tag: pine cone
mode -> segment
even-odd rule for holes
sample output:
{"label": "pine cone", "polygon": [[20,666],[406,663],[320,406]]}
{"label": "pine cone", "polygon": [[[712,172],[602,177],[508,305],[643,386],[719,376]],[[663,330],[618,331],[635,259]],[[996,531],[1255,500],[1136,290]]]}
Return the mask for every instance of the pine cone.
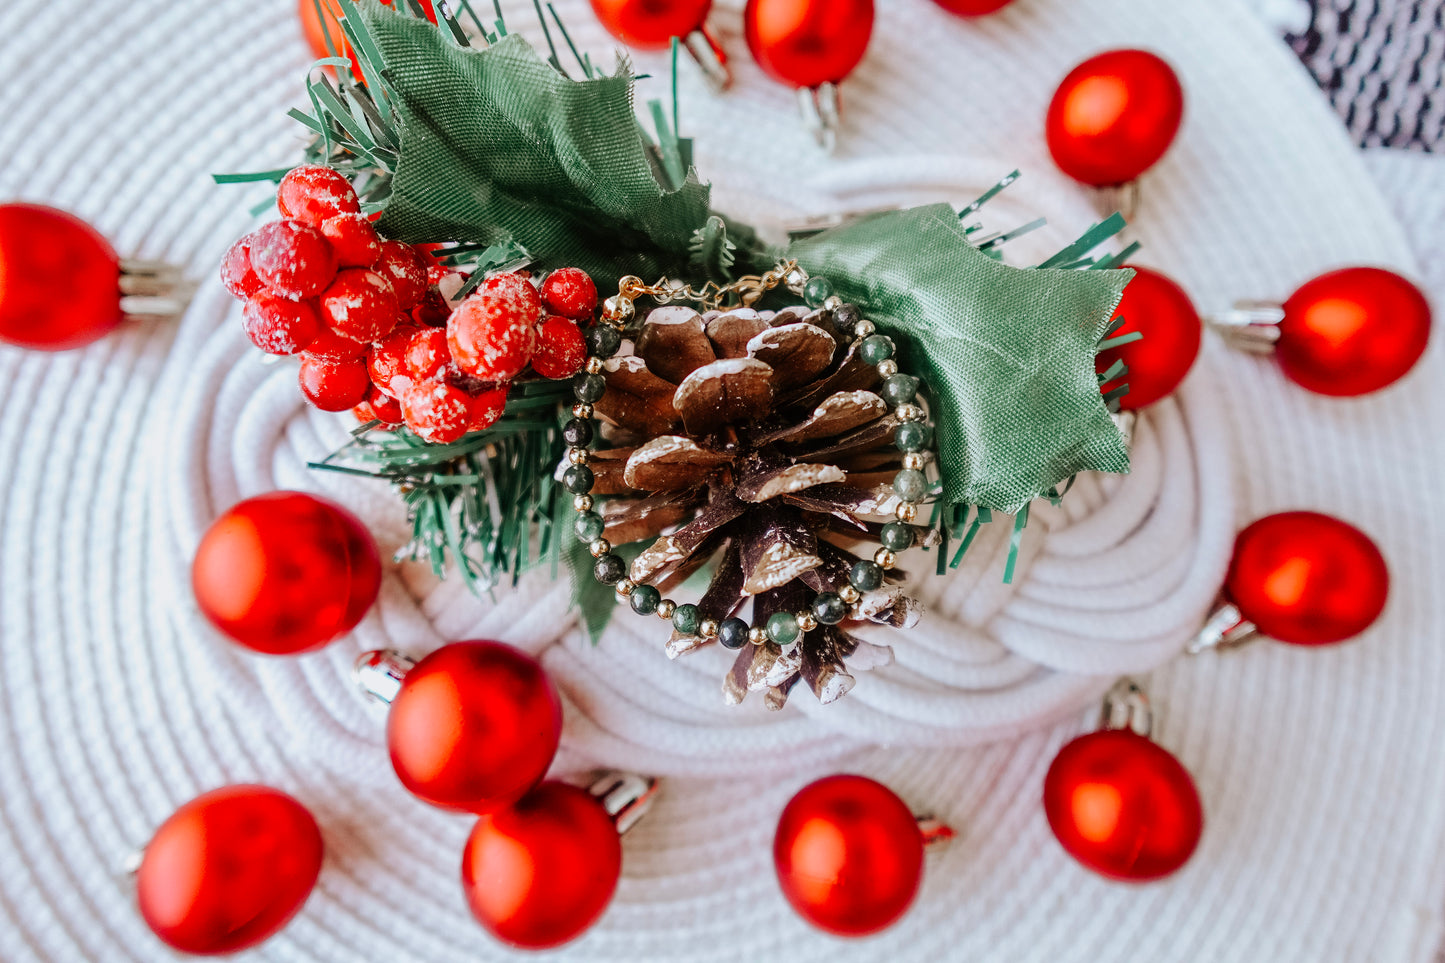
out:
{"label": "pine cone", "polygon": [[[795,307],[773,313],[742,309],[702,315],[688,307],[668,306],[652,310],[635,341],[635,353],[616,356],[605,364],[606,393],[594,407],[612,448],[593,452],[594,494],[613,497],[604,510],[606,540],[617,545],[658,537],[632,564],[630,578],[669,591],[717,555],[719,564],[699,604],[700,618],[721,622],[752,601],[751,625],[762,626],[775,611],[803,612],[818,593],[844,590],[857,546],[871,558],[883,523],[891,520],[898,501],[890,485],[902,462],[892,442],[898,420],[878,393],[879,373],[859,356],[859,341],[841,332],[832,312]],[[824,704],[844,695],[855,682],[843,662],[864,668],[891,661],[891,650],[852,638],[845,623],[817,626],[785,649],[770,641],[744,644],[722,686],[727,701],[737,704],[749,690],[765,690],[768,708],[780,708],[801,677]],[[903,595],[897,572],[889,572],[890,581],[861,599],[853,615],[881,624],[907,628],[917,622],[919,605]],[[666,650],[671,658],[714,640],[674,631]]]}

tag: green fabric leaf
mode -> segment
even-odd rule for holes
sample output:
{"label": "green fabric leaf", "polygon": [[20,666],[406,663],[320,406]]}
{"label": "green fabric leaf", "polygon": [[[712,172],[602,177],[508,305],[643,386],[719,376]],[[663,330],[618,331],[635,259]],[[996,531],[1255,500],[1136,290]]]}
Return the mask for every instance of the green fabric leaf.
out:
{"label": "green fabric leaf", "polygon": [[795,243],[789,251],[810,274],[828,278],[840,296],[865,308],[868,316],[899,343],[900,367],[924,378],[933,396],[944,502],[982,506],[1011,514],[1080,470],[1128,471],[1128,450],[1101,397],[1094,367],[1095,349],[1133,272],[1127,269],[1081,271],[1004,266],[972,247],[953,208],[940,204],[870,216]]}
{"label": "green fabric leaf", "polygon": [[728,237],[726,224],[721,217],[711,216],[704,226],[695,232],[690,242],[690,267],[697,276],[719,282],[726,282],[732,278],[732,268],[736,258],[736,246]]}
{"label": "green fabric leaf", "polygon": [[486,244],[514,240],[546,265],[573,265],[607,281],[629,273],[648,277],[686,273],[692,234],[707,222],[709,191],[691,170],[679,190],[667,191],[655,176],[632,108],[632,79],[623,68],[614,76],[575,81],[561,75],[516,34],[483,49],[455,47],[425,20],[407,17],[370,0],[356,9],[383,61],[383,73],[400,118],[401,143],[389,202],[378,227],[384,235],[414,242],[449,240]]}

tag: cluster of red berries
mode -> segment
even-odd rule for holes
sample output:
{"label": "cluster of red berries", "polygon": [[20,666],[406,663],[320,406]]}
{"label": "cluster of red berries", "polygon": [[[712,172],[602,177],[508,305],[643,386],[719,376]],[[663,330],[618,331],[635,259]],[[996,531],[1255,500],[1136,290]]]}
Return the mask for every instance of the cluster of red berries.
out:
{"label": "cluster of red berries", "polygon": [[348,180],[329,167],[310,165],[292,169],[279,184],[277,204],[285,219],[268,224],[234,243],[221,265],[222,282],[233,295],[246,301],[243,324],[253,344],[270,354],[302,356],[298,383],[310,403],[325,411],[352,410],[360,421],[406,426],[430,442],[446,443],[493,424],[502,414],[511,382],[529,366],[537,375],[555,380],[575,375],[586,362],[586,344],[578,322],[589,321],[596,309],[597,289],[586,273],[573,267],[553,271],[539,290],[528,276],[519,272],[492,276],[454,309],[437,285],[454,272],[437,262],[426,249],[379,237]]}

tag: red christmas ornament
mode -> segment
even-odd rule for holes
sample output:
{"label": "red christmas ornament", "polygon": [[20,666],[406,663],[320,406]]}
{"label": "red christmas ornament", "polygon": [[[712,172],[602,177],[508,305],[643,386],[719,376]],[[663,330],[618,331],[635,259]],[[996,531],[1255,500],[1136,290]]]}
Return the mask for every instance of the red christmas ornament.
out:
{"label": "red christmas ornament", "polygon": [[542,666],[532,657],[500,642],[468,641],[445,645],[407,670],[391,703],[386,732],[393,766],[405,787],[427,803],[447,809],[487,813],[513,803],[543,778],[557,750],[561,731],[560,698]]}
{"label": "red christmas ornament", "polygon": [[1050,766],[1044,782],[1044,806],[1049,825],[1064,849],[1084,866],[1106,877],[1126,881],[1149,881],[1176,872],[1193,854],[1203,830],[1203,810],[1192,777],[1173,755],[1149,739],[1129,729],[1106,729],[1083,735],[1063,747]]}
{"label": "red christmas ornament", "polygon": [[122,321],[121,262],[107,241],[89,225],[68,213],[35,204],[0,204],[0,341],[27,348],[54,351],[85,346],[113,330]]}
{"label": "red christmas ornament", "polygon": [[1096,358],[1096,369],[1100,374],[1121,359],[1129,370],[1124,377],[1101,387],[1105,392],[1125,381],[1130,390],[1119,398],[1120,409],[1137,411],[1171,394],[1188,373],[1200,350],[1202,331],[1201,320],[1188,296],[1180,286],[1159,272],[1131,265],[1137,273],[1127,286],[1114,316],[1126,320],[1115,336],[1138,332],[1145,336],[1140,340],[1102,352]]}
{"label": "red christmas ornament", "polygon": [[1012,0],[934,0],[938,5],[948,11],[957,15],[969,17],[980,16],[995,12],[1008,4]]}
{"label": "red christmas ornament", "polygon": [[673,37],[682,38],[703,26],[711,7],[711,0],[591,0],[594,11],[605,28],[618,40],[630,46],[646,49],[659,49],[668,47]]}
{"label": "red christmas ornament", "polygon": [[1354,396],[1373,392],[1394,383],[1412,368],[1426,349],[1431,326],[1431,309],[1421,290],[1400,275],[1379,268],[1355,267],[1329,272],[1306,283],[1284,302],[1275,353],[1287,377],[1309,390],[1329,396]]}
{"label": "red christmas ornament", "polygon": [[620,877],[622,852],[618,829],[604,807],[585,790],[550,780],[531,790],[513,805],[481,817],[465,845],[461,871],[464,889],[473,914],[492,935],[511,946],[534,950],[555,947],[576,938],[596,922],[610,903]]}
{"label": "red christmas ornament", "polygon": [[381,567],[376,545],[365,527],[353,514],[330,502],[301,492],[275,492],[244,500],[216,519],[202,538],[192,565],[192,587],[201,611],[222,632],[245,647],[265,654],[297,654],[316,650],[351,630],[371,606],[380,590]]}
{"label": "red christmas ornament", "polygon": [[1078,64],[1063,80],[1050,103],[1046,118],[1046,138],[1052,157],[1062,171],[1080,182],[1100,188],[1132,181],[1161,158],[1175,138],[1183,115],[1183,91],[1177,76],[1167,62],[1156,55],[1142,50],[1125,49],[1105,52]]}
{"label": "red christmas ornament", "polygon": [[215,790],[186,803],[161,825],[146,848],[135,879],[139,908],[146,923],[161,940],[180,952],[211,955],[229,954],[257,945],[283,928],[300,910],[317,882],[324,848],[316,822],[306,808],[286,794],[263,786],[240,785]]}
{"label": "red christmas ornament", "polygon": [[777,828],[773,852],[779,883],[787,900],[804,919],[823,930],[841,936],[862,936],[880,931],[897,921],[912,903],[921,882],[925,840],[914,815],[892,791],[875,781],[858,775],[835,775],[818,780],[800,790],[784,809]]}
{"label": "red christmas ornament", "polygon": [[1389,589],[1389,573],[1383,556],[1369,536],[1343,521],[1316,512],[1296,511],[1267,516],[1252,523],[1238,534],[1223,594],[1259,632],[1283,642],[1305,645],[1339,642],[1364,632],[1383,612]]}
{"label": "red christmas ornament", "polygon": [[749,0],[744,13],[746,38],[750,50],[758,65],[774,79],[798,88],[812,88],[842,81],[863,58],[870,40],[874,16],[873,0]]}

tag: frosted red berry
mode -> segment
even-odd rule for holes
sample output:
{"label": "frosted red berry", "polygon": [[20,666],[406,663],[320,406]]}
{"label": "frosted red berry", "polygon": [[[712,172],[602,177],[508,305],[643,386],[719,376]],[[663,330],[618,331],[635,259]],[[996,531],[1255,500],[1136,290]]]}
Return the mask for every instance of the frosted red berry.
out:
{"label": "frosted red berry", "polygon": [[391,285],[383,275],[369,269],[351,268],[339,272],[330,286],[326,288],[321,300],[321,312],[326,322],[336,333],[360,342],[375,342],[387,336],[396,325],[399,313],[396,298]]}
{"label": "frosted red berry", "polygon": [[409,245],[397,240],[383,240],[381,244],[381,255],[372,268],[391,281],[399,307],[404,311],[409,311],[418,304],[426,293],[428,287],[427,266],[421,255]]}
{"label": "frosted red berry", "polygon": [[516,297],[487,292],[471,297],[458,306],[449,319],[447,329],[450,350],[457,365],[463,373],[488,381],[509,381],[522,371],[531,359],[535,342],[535,328]]}
{"label": "frosted red berry", "polygon": [[256,274],[271,293],[297,300],[316,296],[326,289],[336,274],[336,258],[329,242],[318,230],[297,220],[285,220],[264,225],[251,236],[249,246],[250,263]]}
{"label": "frosted red berry", "polygon": [[373,386],[368,393],[367,399],[353,408],[353,414],[363,425],[377,420],[384,425],[390,427],[402,424],[403,420],[400,402],[382,392]]}
{"label": "frosted red berry", "polygon": [[284,176],[278,186],[277,205],[283,216],[300,220],[317,227],[327,219],[343,213],[356,213],[360,211],[360,202],[354,189],[346,178],[334,170],[320,165],[303,165],[293,169]]}
{"label": "frosted red berry", "polygon": [[309,357],[315,357],[334,362],[339,361],[353,361],[365,358],[368,348],[367,344],[343,337],[324,327],[322,331],[304,350],[304,354]]}
{"label": "frosted red berry", "polygon": [[411,335],[406,351],[406,368],[408,374],[415,382],[440,379],[451,360],[445,329],[425,328]]}
{"label": "frosted red berry", "polygon": [[354,407],[366,399],[372,387],[365,363],[359,360],[333,361],[318,357],[302,357],[298,379],[303,395],[316,407],[325,411],[344,411]]}
{"label": "frosted red berry", "polygon": [[534,324],[541,318],[542,312],[541,296],[529,278],[518,272],[509,272],[488,277],[477,289],[478,294],[497,299],[509,305],[510,309],[527,324]]}
{"label": "frosted red berry", "polygon": [[400,392],[392,387],[393,379],[399,375],[407,376],[406,354],[412,336],[418,330],[416,326],[407,324],[398,324],[391,334],[376,343],[368,351],[368,367],[372,381],[380,390],[395,398],[400,396]]}
{"label": "frosted red berry", "polygon": [[370,221],[360,213],[345,213],[329,218],[321,224],[321,231],[331,243],[337,258],[338,265],[342,267],[371,267],[381,255],[381,241]]}
{"label": "frosted red berry", "polygon": [[508,393],[508,386],[503,386],[482,392],[471,399],[468,431],[478,431],[493,426],[504,412]]}
{"label": "frosted red berry", "polygon": [[221,267],[221,278],[225,287],[234,297],[244,300],[262,290],[264,284],[252,268],[250,257],[250,243],[253,235],[247,235],[234,243],[224,257]]}
{"label": "frosted red berry", "polygon": [[321,333],[324,327],[313,303],[309,301],[295,301],[277,296],[262,290],[247,301],[243,314],[243,325],[247,335],[254,345],[269,354],[284,355],[297,353],[308,347]]}
{"label": "frosted red berry", "polygon": [[560,379],[570,377],[578,373],[586,363],[587,349],[583,333],[576,323],[564,317],[552,316],[543,320],[538,327],[535,349],[531,361],[534,371],[543,377],[551,379]]}
{"label": "frosted red berry", "polygon": [[467,431],[471,416],[469,396],[459,389],[442,381],[433,381],[409,386],[402,396],[402,411],[406,425],[425,440],[436,443],[452,442],[462,437]]}
{"label": "frosted red berry", "polygon": [[554,314],[576,321],[590,320],[595,312],[598,298],[596,286],[587,273],[575,267],[566,267],[552,272],[542,284],[541,297],[546,309]]}

